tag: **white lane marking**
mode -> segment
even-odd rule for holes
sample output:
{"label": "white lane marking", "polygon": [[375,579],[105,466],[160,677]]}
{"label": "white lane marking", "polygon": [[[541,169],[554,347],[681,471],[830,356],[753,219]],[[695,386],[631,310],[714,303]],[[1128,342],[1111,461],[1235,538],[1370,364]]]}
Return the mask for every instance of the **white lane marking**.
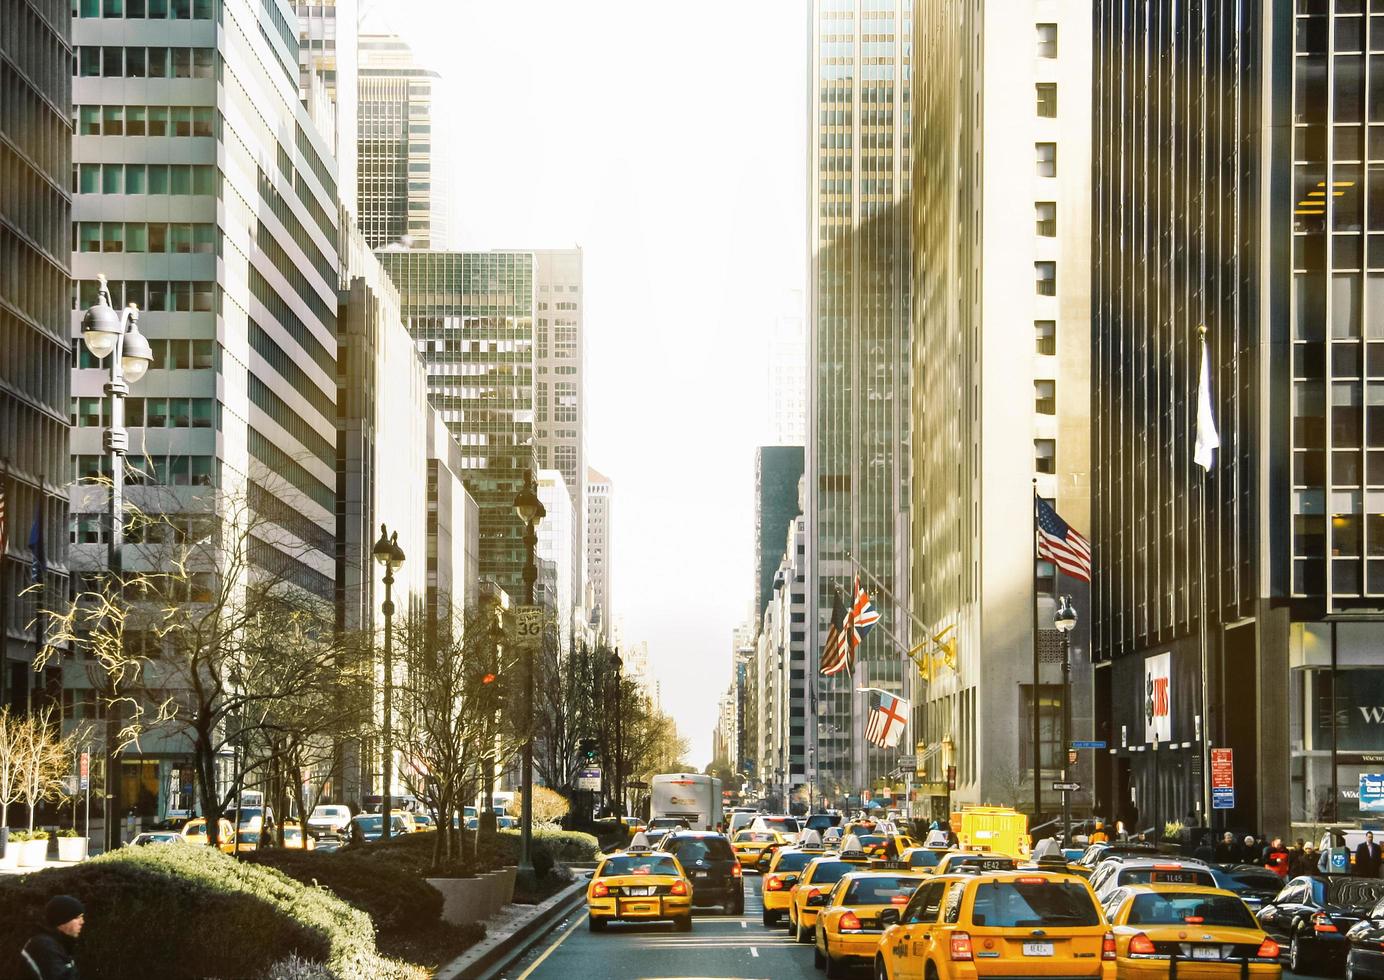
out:
{"label": "white lane marking", "polygon": [[748,924],[747,922],[742,920],[740,924],[743,930],[748,928]]}
{"label": "white lane marking", "polygon": [[752,956],[758,958],[759,954],[756,948],[752,946],[750,948],[750,952]]}
{"label": "white lane marking", "polygon": [[527,980],[539,967],[582,923],[584,916],[576,915],[573,924],[526,970],[519,976],[518,980]]}

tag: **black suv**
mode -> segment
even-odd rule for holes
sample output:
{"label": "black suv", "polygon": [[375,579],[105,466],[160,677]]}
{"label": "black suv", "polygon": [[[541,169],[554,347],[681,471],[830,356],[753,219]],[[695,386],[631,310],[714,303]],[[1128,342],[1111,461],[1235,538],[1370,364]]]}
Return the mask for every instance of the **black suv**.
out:
{"label": "black suv", "polygon": [[660,844],[660,849],[674,854],[692,882],[694,906],[721,905],[727,914],[738,915],[744,912],[744,888],[740,865],[727,838],[720,833],[700,831],[676,831],[666,836]]}

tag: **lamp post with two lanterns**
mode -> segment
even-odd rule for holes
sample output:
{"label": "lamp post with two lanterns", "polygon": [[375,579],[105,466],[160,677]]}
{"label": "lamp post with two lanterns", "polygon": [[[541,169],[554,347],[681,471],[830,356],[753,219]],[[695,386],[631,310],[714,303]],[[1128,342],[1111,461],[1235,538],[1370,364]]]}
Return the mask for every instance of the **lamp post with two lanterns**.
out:
{"label": "lamp post with two lanterns", "polygon": [[381,839],[389,839],[391,835],[392,808],[393,752],[392,718],[393,681],[392,620],[394,609],[392,598],[393,573],[405,560],[405,555],[397,542],[397,531],[391,535],[381,523],[381,536],[372,549],[373,558],[384,568],[385,595],[382,605],[384,625],[382,777],[383,781],[381,805]]}
{"label": "lamp post with two lanterns", "polygon": [[[99,361],[110,357],[110,374],[103,391],[109,398],[109,412],[103,434],[103,449],[108,454],[110,469],[109,525],[107,563],[109,577],[117,589],[123,572],[122,553],[124,538],[124,459],[128,450],[128,433],[124,426],[124,401],[130,386],[143,378],[153,361],[152,347],[138,329],[139,310],[132,302],[120,314],[113,308],[105,275],[100,275],[97,302],[86,311],[82,325],[83,342],[90,354]],[[116,698],[112,697],[108,710],[107,733],[105,748],[105,847],[108,852],[119,846],[118,796],[119,778],[115,770],[118,760],[117,744],[120,727]]]}

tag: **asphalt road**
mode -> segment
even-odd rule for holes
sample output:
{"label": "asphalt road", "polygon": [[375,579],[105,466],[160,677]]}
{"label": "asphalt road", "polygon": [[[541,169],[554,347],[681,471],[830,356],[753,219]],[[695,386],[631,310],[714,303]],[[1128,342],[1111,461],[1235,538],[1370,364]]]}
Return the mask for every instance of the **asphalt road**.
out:
{"label": "asphalt road", "polygon": [[811,946],[794,944],[784,927],[770,931],[761,924],[760,876],[747,874],[745,912],[740,916],[725,916],[716,908],[697,911],[691,932],[676,932],[671,924],[611,924],[604,933],[589,933],[584,909],[579,909],[553,930],[549,937],[503,975],[510,980],[599,980],[623,978],[743,978],[819,978],[823,975],[813,967]]}
{"label": "asphalt road", "polygon": [[[793,943],[785,928],[768,930],[761,924],[760,876],[748,874],[744,915],[727,917],[714,908],[697,912],[691,933],[676,932],[671,924],[613,924],[603,933],[589,933],[584,907],[577,910],[554,928],[548,937],[504,973],[505,980],[652,980],[656,978],[730,978],[788,980],[795,978],[820,978],[825,975],[813,967],[811,946]],[[1298,977],[1284,968],[1282,980],[1320,980]],[[870,977],[868,969],[855,971],[860,980]]]}

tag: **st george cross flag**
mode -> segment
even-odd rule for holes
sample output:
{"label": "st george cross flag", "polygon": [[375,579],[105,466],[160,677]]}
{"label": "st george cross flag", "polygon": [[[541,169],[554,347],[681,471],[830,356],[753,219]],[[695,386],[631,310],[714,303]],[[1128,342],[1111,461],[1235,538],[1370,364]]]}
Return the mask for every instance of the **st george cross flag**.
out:
{"label": "st george cross flag", "polygon": [[896,746],[905,731],[910,704],[907,700],[875,688],[867,688],[869,707],[865,736],[868,741],[882,748],[892,748]]}
{"label": "st george cross flag", "polygon": [[1037,556],[1053,562],[1063,573],[1086,582],[1091,582],[1091,545],[1083,536],[1068,525],[1046,501],[1035,495],[1037,543]]}
{"label": "st george cross flag", "polygon": [[1209,353],[1205,338],[1205,328],[1201,332],[1200,344],[1201,350],[1201,364],[1198,391],[1198,404],[1195,439],[1194,462],[1208,472],[1213,465],[1215,450],[1221,446],[1214,419],[1210,381],[1210,370]]}
{"label": "st george cross flag", "polygon": [[834,588],[834,598],[831,618],[820,659],[820,672],[824,675],[833,675],[853,667],[853,657],[848,638],[848,611],[839,588]]}

